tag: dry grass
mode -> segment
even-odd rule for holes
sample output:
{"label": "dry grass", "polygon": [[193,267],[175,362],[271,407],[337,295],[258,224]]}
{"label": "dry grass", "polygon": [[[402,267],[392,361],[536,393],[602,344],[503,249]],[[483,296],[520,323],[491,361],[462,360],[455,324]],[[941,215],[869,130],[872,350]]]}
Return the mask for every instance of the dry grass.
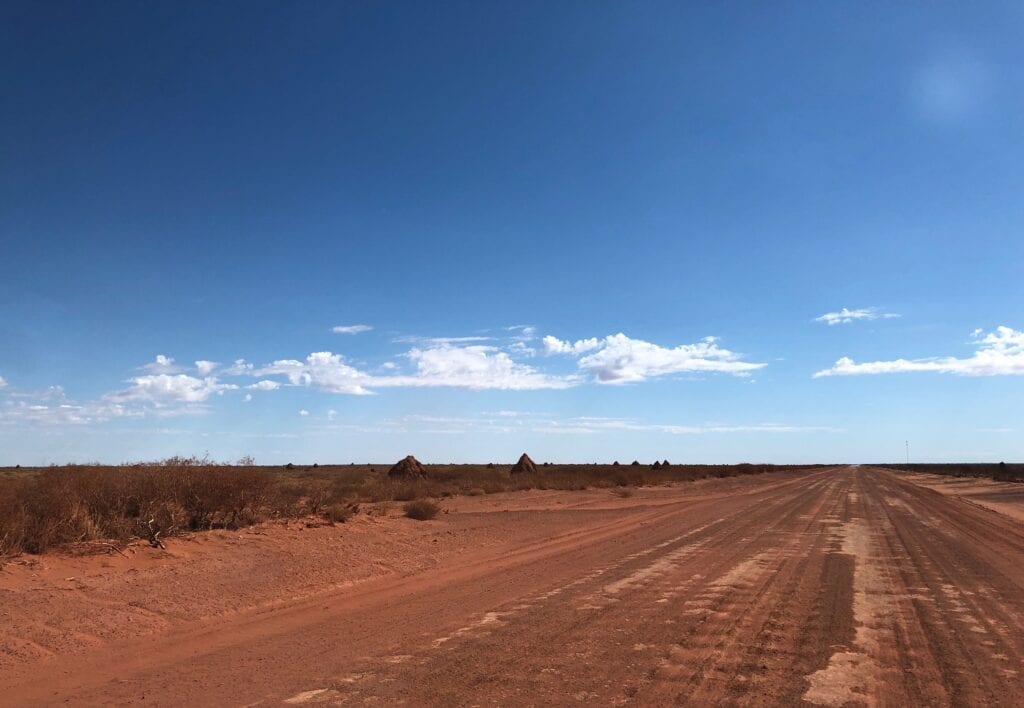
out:
{"label": "dry grass", "polygon": [[319,515],[339,523],[351,517],[356,504],[437,499],[458,495],[476,495],[530,489],[577,490],[589,488],[618,488],[614,493],[627,497],[630,488],[787,469],[765,465],[701,466],[675,465],[652,470],[645,465],[561,465],[544,463],[535,473],[509,474],[510,465],[427,465],[427,479],[397,480],[386,477],[387,465],[332,465],[268,467],[217,464],[205,459],[174,458],[156,463],[115,466],[88,465],[0,470],[0,554],[40,553],[56,546],[102,540],[120,543],[147,536],[149,521],[162,536],[215,528],[236,528],[271,519]]}

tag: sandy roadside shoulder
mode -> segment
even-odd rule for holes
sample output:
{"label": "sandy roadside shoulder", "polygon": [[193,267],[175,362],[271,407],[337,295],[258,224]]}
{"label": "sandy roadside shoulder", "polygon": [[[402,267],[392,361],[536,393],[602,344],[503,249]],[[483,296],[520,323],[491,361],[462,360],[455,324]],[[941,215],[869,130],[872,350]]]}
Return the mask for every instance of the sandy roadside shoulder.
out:
{"label": "sandy roadside shoulder", "polygon": [[927,473],[901,471],[897,473],[901,478],[923,487],[937,491],[943,495],[957,497],[971,503],[1005,515],[1024,523],[1024,484],[1011,482],[1002,482],[984,478],[964,477],[960,478]]}

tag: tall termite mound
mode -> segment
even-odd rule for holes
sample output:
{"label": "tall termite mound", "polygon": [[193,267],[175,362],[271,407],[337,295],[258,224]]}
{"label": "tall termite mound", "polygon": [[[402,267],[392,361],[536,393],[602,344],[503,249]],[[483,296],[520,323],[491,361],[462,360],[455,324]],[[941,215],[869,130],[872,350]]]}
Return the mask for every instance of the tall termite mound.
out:
{"label": "tall termite mound", "polygon": [[523,453],[516,464],[511,468],[510,472],[514,474],[519,473],[536,473],[537,469],[536,465],[526,453]]}
{"label": "tall termite mound", "polygon": [[426,471],[420,462],[413,455],[408,455],[393,466],[388,472],[388,476],[394,478],[417,478],[426,477]]}

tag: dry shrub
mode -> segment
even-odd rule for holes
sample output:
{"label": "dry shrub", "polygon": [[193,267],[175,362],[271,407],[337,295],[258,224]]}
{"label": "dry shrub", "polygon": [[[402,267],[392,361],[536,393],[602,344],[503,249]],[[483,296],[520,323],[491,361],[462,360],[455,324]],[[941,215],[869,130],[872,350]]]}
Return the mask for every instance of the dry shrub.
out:
{"label": "dry shrub", "polygon": [[358,512],[358,506],[353,504],[337,503],[326,506],[322,511],[324,518],[334,523],[344,523]]}
{"label": "dry shrub", "polygon": [[56,545],[106,539],[124,541],[143,536],[150,522],[165,536],[184,530],[242,527],[281,512],[280,488],[267,470],[213,464],[205,460],[174,458],[161,463],[117,467],[73,466],[49,468],[32,477],[3,481],[0,485],[0,552],[40,553]]}
{"label": "dry shrub", "polygon": [[422,521],[435,518],[440,511],[440,506],[426,499],[422,500],[410,501],[403,506],[404,515],[409,518]]}
{"label": "dry shrub", "polygon": [[328,480],[314,480],[304,485],[295,485],[306,492],[305,501],[306,507],[310,514],[317,515],[327,505],[334,495],[334,487]]}
{"label": "dry shrub", "polygon": [[612,490],[613,494],[619,497],[624,498],[632,497],[636,491],[631,487],[618,487]]}

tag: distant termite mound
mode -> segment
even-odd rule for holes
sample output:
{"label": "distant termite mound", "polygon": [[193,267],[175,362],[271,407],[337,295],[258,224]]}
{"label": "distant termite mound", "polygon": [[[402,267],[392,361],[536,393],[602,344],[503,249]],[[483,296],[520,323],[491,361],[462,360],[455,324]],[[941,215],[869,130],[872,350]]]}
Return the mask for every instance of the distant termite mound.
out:
{"label": "distant termite mound", "polygon": [[412,455],[408,455],[393,466],[388,472],[388,476],[394,478],[414,478],[426,476],[426,471],[420,462]]}
{"label": "distant termite mound", "polygon": [[523,453],[516,464],[511,468],[510,472],[514,474],[519,473],[537,473],[537,466],[527,454]]}

